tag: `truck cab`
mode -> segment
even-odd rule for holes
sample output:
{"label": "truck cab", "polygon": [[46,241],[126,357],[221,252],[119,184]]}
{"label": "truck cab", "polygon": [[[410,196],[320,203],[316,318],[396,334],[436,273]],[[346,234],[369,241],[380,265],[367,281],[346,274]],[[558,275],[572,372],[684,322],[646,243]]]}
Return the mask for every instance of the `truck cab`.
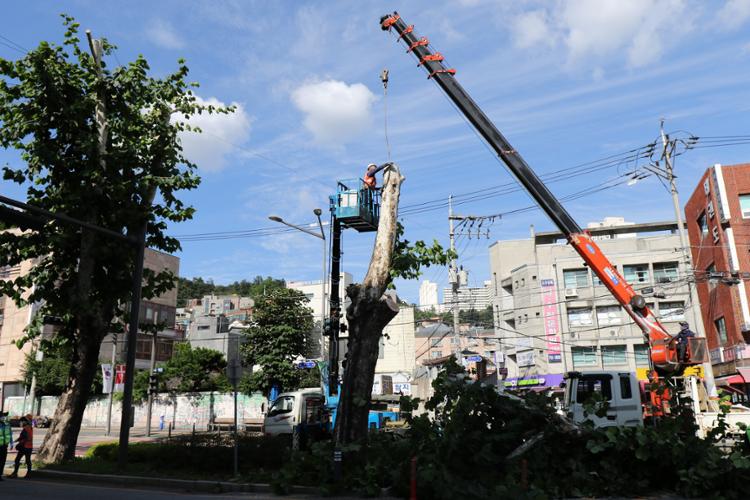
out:
{"label": "truck cab", "polygon": [[274,401],[264,419],[264,431],[266,435],[293,435],[295,427],[302,425],[324,428],[328,425],[328,417],[325,397],[320,389],[310,388],[280,394]]}
{"label": "truck cab", "polygon": [[[587,420],[591,421],[596,427],[623,426],[635,426],[643,424],[643,411],[639,383],[634,373],[611,371],[604,372],[568,372],[565,376],[565,405],[567,416],[577,423],[581,423]],[[595,415],[593,410],[587,411],[586,406],[596,402],[605,403],[606,413],[602,416]]]}

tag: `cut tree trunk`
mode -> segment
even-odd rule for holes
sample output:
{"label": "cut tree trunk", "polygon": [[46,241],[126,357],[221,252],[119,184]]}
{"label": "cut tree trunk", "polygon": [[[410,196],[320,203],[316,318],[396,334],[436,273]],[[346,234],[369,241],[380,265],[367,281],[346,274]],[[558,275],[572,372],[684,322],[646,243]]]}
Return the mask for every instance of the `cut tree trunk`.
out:
{"label": "cut tree trunk", "polygon": [[368,430],[368,418],[373,381],[383,329],[398,312],[398,301],[384,294],[391,281],[391,266],[397,230],[397,218],[400,187],[404,179],[395,165],[386,170],[383,183],[379,226],[368,272],[362,284],[350,285],[345,292],[352,302],[347,309],[347,318],[349,335],[347,364],[345,368],[334,433],[336,444],[346,444],[366,438]]}

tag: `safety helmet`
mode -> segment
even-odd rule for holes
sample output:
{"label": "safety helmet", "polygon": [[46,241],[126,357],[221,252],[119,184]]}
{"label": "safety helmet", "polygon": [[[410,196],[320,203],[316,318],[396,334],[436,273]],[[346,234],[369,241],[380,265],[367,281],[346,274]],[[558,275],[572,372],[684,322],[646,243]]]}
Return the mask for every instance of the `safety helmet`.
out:
{"label": "safety helmet", "polygon": [[373,163],[369,163],[371,164],[368,164],[367,169],[369,170],[371,168],[377,168],[377,165]]}

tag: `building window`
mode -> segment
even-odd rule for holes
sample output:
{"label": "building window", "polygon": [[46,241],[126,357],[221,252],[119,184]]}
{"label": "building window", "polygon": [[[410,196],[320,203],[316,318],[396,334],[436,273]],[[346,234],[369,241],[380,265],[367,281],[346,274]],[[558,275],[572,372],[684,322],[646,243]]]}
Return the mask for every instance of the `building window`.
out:
{"label": "building window", "polygon": [[593,324],[592,313],[592,308],[568,308],[567,313],[569,326],[574,327],[589,326]]}
{"label": "building window", "polygon": [[708,229],[707,220],[705,212],[702,212],[698,218],[697,220],[697,224],[701,234],[701,238],[705,237],[708,233]]}
{"label": "building window", "polygon": [[619,378],[620,380],[620,390],[622,399],[632,399],[632,390],[630,380],[630,376],[621,374]]}
{"label": "building window", "polygon": [[435,350],[430,352],[430,358],[434,359],[442,357],[442,351],[437,351]]}
{"label": "building window", "polygon": [[634,349],[635,361],[636,367],[640,368],[645,367],[649,367],[649,353],[648,346],[644,344],[640,344],[638,345],[634,345]]}
{"label": "building window", "polygon": [[678,278],[678,262],[664,262],[662,263],[654,263],[653,266],[654,279],[656,283],[667,283],[676,281]]}
{"label": "building window", "polygon": [[601,280],[596,274],[592,272],[592,277],[594,287],[603,286],[603,282]]}
{"label": "building window", "polygon": [[743,218],[750,218],[750,194],[739,195],[740,206]]}
{"label": "building window", "polygon": [[571,347],[574,368],[593,366],[597,365],[596,347]]}
{"label": "building window", "polygon": [[636,283],[640,284],[649,283],[649,269],[647,264],[637,264],[633,265],[627,265],[623,266],[623,270],[624,278],[628,283],[632,284]]}
{"label": "building window", "polygon": [[572,269],[563,271],[564,283],[565,288],[582,288],[588,286],[588,270],[585,268],[581,269]]}
{"label": "building window", "polygon": [[676,301],[672,302],[659,302],[659,309],[660,319],[663,321],[681,321],[685,319],[684,302],[680,301]]}
{"label": "building window", "polygon": [[618,365],[627,365],[626,346],[624,345],[619,345],[615,346],[601,346],[603,366],[606,367]]}
{"label": "building window", "polygon": [[618,325],[621,324],[621,315],[619,306],[600,306],[596,307],[597,321],[600,326]]}
{"label": "building window", "polygon": [[727,334],[725,318],[722,317],[714,321],[717,332],[720,344],[723,345],[727,342],[728,338]]}

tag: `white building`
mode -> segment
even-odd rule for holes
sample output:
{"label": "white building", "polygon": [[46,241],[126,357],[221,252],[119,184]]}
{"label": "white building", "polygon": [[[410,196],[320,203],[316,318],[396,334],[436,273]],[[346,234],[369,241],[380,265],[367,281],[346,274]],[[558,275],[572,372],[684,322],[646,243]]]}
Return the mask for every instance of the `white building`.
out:
{"label": "white building", "polygon": [[[459,286],[458,291],[458,307],[460,311],[466,311],[473,310],[480,311],[485,309],[490,306],[492,302],[491,297],[491,292],[492,282],[489,280],[483,282],[483,286],[479,287]],[[444,288],[443,293],[444,299],[443,310],[452,310],[452,305],[453,297],[451,288]],[[461,282],[462,286],[464,282],[462,278]]]}
{"label": "white building", "polygon": [[[642,333],[560,233],[533,233],[530,239],[499,241],[490,246],[490,266],[492,274],[492,296],[495,330],[504,348],[504,356],[510,384],[516,381],[530,387],[536,383],[550,386],[558,385],[564,371],[605,369],[631,371],[648,366],[648,353]],[[697,307],[691,305],[676,222],[636,224],[607,224],[603,223],[588,230],[597,239],[602,250],[623,277],[646,298],[648,305],[671,333],[678,333],[678,321],[696,322]]]}
{"label": "white building", "polygon": [[437,312],[441,312],[438,295],[438,284],[425,279],[421,284],[419,290],[419,305],[421,310],[425,311],[433,308]]}
{"label": "white building", "polygon": [[375,372],[377,381],[384,375],[389,377],[392,382],[394,394],[400,392],[405,395],[411,395],[414,370],[416,365],[415,354],[415,332],[414,307],[402,307],[397,314],[384,329],[380,341],[380,345]]}
{"label": "white building", "polygon": [[[318,322],[329,313],[330,279],[327,279],[325,294],[325,303],[323,299],[323,284],[321,280],[309,281],[291,281],[287,282],[287,288],[295,289],[300,291],[311,301],[306,305],[313,310],[313,314],[316,322]],[[340,274],[339,289],[340,300],[346,300],[345,291],[347,286],[353,283],[353,278],[351,274],[345,272]],[[325,304],[325,311],[323,311],[323,304]],[[344,307],[347,303],[348,302],[344,302]]]}

